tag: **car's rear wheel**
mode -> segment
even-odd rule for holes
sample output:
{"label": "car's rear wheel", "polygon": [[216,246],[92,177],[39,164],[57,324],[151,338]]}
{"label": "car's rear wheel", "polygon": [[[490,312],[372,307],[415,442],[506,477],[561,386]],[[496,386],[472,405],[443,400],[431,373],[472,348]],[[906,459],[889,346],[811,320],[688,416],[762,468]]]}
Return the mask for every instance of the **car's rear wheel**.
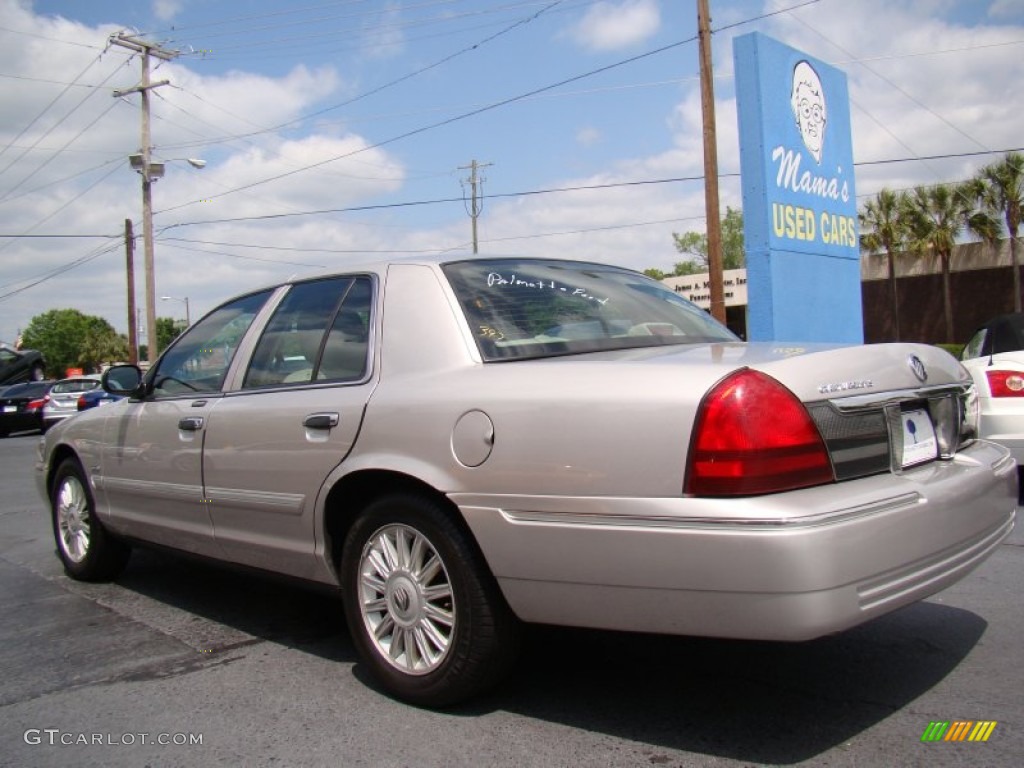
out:
{"label": "car's rear wheel", "polygon": [[369,669],[386,690],[401,699],[417,705],[444,706],[464,700],[496,682],[510,668],[518,647],[518,626],[468,533],[451,519],[439,504],[424,497],[403,494],[386,497],[371,503],[353,525],[345,541],[342,556],[342,578],[346,614],[353,640]]}
{"label": "car's rear wheel", "polygon": [[130,555],[130,547],[110,534],[95,515],[94,502],[82,470],[76,459],[68,458],[61,463],[54,477],[51,496],[53,525],[58,554],[68,575],[75,579],[85,581],[106,581],[114,578],[124,569]]}
{"label": "car's rear wheel", "polygon": [[40,365],[36,364],[31,368],[30,375],[30,381],[42,381],[44,378],[44,368]]}

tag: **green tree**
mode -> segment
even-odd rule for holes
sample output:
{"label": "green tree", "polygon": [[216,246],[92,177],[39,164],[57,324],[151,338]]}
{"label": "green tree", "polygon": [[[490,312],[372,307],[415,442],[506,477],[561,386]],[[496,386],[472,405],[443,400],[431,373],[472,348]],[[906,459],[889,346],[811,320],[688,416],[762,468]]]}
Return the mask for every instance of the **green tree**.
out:
{"label": "green tree", "polygon": [[1001,216],[1009,234],[1011,258],[1013,269],[1014,310],[1019,313],[1022,309],[1018,233],[1024,207],[1024,155],[1017,152],[1009,152],[1002,161],[984,167],[979,174],[979,198],[982,208],[993,216]]}
{"label": "green tree", "polygon": [[108,324],[105,328],[101,326],[90,328],[82,342],[79,351],[79,367],[92,372],[98,371],[103,363],[110,363],[127,360],[128,356],[128,340],[126,335],[118,334]]}
{"label": "green tree", "polygon": [[908,223],[910,249],[916,253],[934,252],[939,256],[942,272],[946,343],[954,343],[950,278],[950,263],[953,249],[961,233],[967,228],[987,240],[993,240],[998,234],[998,223],[985,213],[976,210],[974,203],[977,197],[977,184],[972,182],[958,185],[942,184],[930,187],[916,187],[909,196],[903,213]]}
{"label": "green tree", "polygon": [[[709,272],[707,232],[696,232],[690,231],[683,234],[673,233],[674,244],[679,253],[689,255],[690,259],[676,263],[673,275],[679,276]],[[727,206],[726,213],[721,222],[721,235],[723,255],[723,269],[733,269],[745,267],[745,260],[742,211],[733,209]]]}
{"label": "green tree", "polygon": [[33,317],[23,333],[23,346],[39,350],[45,358],[49,375],[63,377],[67,368],[78,367],[93,369],[98,363],[113,359],[123,359],[127,350],[126,343],[122,351],[118,344],[119,336],[111,325],[102,317],[86,315],[76,309],[55,309]]}
{"label": "green tree", "polygon": [[644,274],[656,280],[663,280],[667,276],[666,273],[659,269],[653,268],[648,268],[643,271]]}
{"label": "green tree", "polygon": [[172,318],[168,317],[157,317],[156,322],[157,348],[157,354],[162,353],[165,348],[181,334],[184,329],[180,323]]}
{"label": "green tree", "polygon": [[908,204],[906,193],[892,191],[884,187],[874,199],[867,201],[859,214],[861,231],[860,240],[861,249],[868,253],[885,252],[887,257],[895,340],[900,341],[899,308],[895,274],[895,259],[897,254],[905,249],[909,233],[907,220],[905,214]]}

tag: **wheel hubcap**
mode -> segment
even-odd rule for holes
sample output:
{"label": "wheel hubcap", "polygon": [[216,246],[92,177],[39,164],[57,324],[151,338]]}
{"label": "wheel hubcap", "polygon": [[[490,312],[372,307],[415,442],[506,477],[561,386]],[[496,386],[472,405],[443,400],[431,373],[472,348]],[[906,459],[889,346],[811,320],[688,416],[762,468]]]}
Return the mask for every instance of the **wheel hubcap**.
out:
{"label": "wheel hubcap", "polygon": [[377,531],[364,546],[359,570],[359,597],[361,614],[370,639],[382,657],[402,672],[418,675],[427,674],[442,664],[448,653],[455,628],[456,615],[451,584],[445,566],[433,545],[419,531],[404,525],[389,525]]}
{"label": "wheel hubcap", "polygon": [[60,545],[67,558],[73,562],[79,563],[87,556],[90,542],[91,523],[85,491],[77,477],[67,477],[62,481],[57,498],[57,517]]}

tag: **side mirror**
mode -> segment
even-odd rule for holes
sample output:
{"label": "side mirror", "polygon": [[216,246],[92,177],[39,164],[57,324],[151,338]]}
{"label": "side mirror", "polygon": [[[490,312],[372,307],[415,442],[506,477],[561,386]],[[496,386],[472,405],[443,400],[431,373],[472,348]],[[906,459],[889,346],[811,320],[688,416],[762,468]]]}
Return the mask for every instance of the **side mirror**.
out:
{"label": "side mirror", "polygon": [[136,365],[115,365],[107,369],[101,376],[101,387],[109,393],[124,396],[128,396],[137,390],[142,380],[142,372]]}

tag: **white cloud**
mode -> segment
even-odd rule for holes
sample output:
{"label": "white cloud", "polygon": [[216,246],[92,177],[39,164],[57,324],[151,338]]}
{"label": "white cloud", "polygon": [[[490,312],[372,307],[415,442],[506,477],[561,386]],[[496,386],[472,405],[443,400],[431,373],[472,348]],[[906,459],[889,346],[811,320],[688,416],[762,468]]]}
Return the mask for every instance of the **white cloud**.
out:
{"label": "white cloud", "polygon": [[166,22],[172,20],[181,10],[184,4],[179,0],[153,0],[153,14],[160,20]]}
{"label": "white cloud", "polygon": [[647,39],[657,32],[660,26],[660,13],[657,0],[622,0],[622,2],[600,2],[590,8],[571,32],[572,38],[582,47],[597,51],[616,50],[637,44]]}

